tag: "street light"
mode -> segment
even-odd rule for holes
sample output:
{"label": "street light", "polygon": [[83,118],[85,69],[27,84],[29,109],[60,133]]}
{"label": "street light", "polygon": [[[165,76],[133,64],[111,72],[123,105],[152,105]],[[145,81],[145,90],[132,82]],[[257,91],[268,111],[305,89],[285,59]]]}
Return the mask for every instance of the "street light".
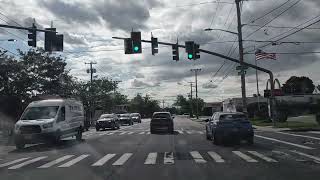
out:
{"label": "street light", "polygon": [[14,39],[0,39],[0,41],[5,41],[12,42],[16,42],[18,40]]}
{"label": "street light", "polygon": [[206,31],[213,31],[214,30],[226,32],[233,34],[238,35],[238,33],[232,31],[221,29],[215,29],[217,28],[213,29],[211,28],[207,28],[203,30]]}

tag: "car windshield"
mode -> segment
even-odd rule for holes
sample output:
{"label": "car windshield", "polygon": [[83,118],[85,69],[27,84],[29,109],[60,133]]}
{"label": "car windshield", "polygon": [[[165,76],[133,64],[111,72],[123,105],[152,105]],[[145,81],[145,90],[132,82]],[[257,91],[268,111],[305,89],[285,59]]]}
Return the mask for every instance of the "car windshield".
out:
{"label": "car windshield", "polygon": [[24,120],[29,120],[46,119],[50,119],[55,118],[56,115],[59,108],[59,106],[45,106],[41,107],[28,107],[23,115],[21,119]]}
{"label": "car windshield", "polygon": [[121,114],[120,117],[130,117],[130,114]]}
{"label": "car windshield", "polygon": [[104,114],[100,116],[100,119],[106,118],[110,118],[115,117],[111,114]]}
{"label": "car windshield", "polygon": [[219,120],[227,120],[225,121],[240,120],[247,119],[245,115],[239,114],[222,114],[221,116],[220,114]]}
{"label": "car windshield", "polygon": [[166,113],[160,113],[153,115],[154,120],[155,119],[160,118],[167,118],[167,119],[171,118],[170,114]]}

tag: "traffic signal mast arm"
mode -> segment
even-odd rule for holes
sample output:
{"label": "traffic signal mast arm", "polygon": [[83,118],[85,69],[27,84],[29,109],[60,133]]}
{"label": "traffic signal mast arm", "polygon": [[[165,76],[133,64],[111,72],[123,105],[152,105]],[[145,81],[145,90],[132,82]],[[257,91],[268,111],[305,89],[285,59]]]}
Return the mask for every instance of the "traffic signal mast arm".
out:
{"label": "traffic signal mast arm", "polygon": [[[29,30],[30,31],[34,30],[34,28],[23,27],[19,26],[14,26],[8,25],[0,24],[0,27],[6,28],[17,29]],[[52,31],[39,29],[35,29],[36,31],[43,32],[51,32],[58,33],[56,31]]]}
{"label": "traffic signal mast arm", "polygon": [[[245,62],[241,62],[242,65],[250,67],[266,73],[269,74],[270,80],[270,82],[273,82],[274,76],[273,78],[273,73],[269,70]],[[240,64],[240,61],[238,60],[224,55],[210,51],[201,49],[199,49],[199,52],[201,52],[213,55],[221,58],[226,59],[233,62],[238,63]],[[271,84],[271,95],[270,100],[271,98],[270,104],[271,114],[271,118],[274,119],[274,114],[273,110],[274,106],[274,85],[273,83],[269,83]],[[185,45],[180,45],[175,43],[159,42],[158,40],[158,44],[166,45],[170,46],[175,45],[181,48],[186,48]],[[141,42],[149,43],[153,43],[149,40],[141,40]],[[111,37],[114,39],[125,39],[127,38],[117,37]]]}

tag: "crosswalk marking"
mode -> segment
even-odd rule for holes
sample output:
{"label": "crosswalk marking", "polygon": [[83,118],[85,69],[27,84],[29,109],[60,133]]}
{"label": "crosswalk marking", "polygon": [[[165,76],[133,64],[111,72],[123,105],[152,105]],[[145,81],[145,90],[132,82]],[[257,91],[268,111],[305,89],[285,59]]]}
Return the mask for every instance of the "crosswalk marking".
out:
{"label": "crosswalk marking", "polygon": [[248,162],[258,162],[258,161],[243,153],[239,151],[232,151],[232,152],[244,160]]}
{"label": "crosswalk marking", "polygon": [[186,131],[186,133],[191,134],[192,134],[192,131]]}
{"label": "crosswalk marking", "polygon": [[2,164],[0,164],[0,168],[3,167],[9,166],[16,163],[29,159],[29,157],[25,157],[27,158],[22,158],[15,160]]}
{"label": "crosswalk marking", "polygon": [[129,132],[126,134],[130,135],[134,133],[135,132]]}
{"label": "crosswalk marking", "polygon": [[40,156],[42,157],[35,158],[24,162],[14,166],[7,168],[10,169],[18,169],[22,167],[33,163],[41,160],[47,158],[47,156]]}
{"label": "crosswalk marking", "polygon": [[74,156],[75,155],[67,155],[65,156],[64,156],[48,163],[43,165],[37,168],[48,168],[59,163],[64,161]]}
{"label": "crosswalk marking", "polygon": [[156,164],[157,154],[156,152],[152,152],[154,153],[149,153],[147,157],[147,159],[146,159],[144,164],[148,164],[148,165],[152,164]]}
{"label": "crosswalk marking", "polygon": [[275,160],[266,156],[264,156],[264,155],[259,153],[255,151],[249,151],[247,152],[262,159],[268,162],[279,162]]}
{"label": "crosswalk marking", "polygon": [[282,132],[275,132],[277,133],[287,135],[298,137],[302,137],[311,139],[320,140],[320,138],[318,137],[309,136],[297,134],[294,134]]}
{"label": "crosswalk marking", "polygon": [[164,164],[174,164],[174,161],[173,152],[165,152],[164,157]]}
{"label": "crosswalk marking", "polygon": [[320,163],[320,157],[318,157],[308,154],[294,150],[291,150],[291,152],[298,154],[302,156],[304,156],[314,160]]}
{"label": "crosswalk marking", "polygon": [[225,162],[223,158],[222,160],[222,157],[215,152],[211,151],[209,151],[208,154],[209,154],[211,158],[214,158],[212,159],[216,161],[215,162],[221,163]]}
{"label": "crosswalk marking", "polygon": [[112,135],[116,132],[111,132],[106,135]]}
{"label": "crosswalk marking", "polygon": [[176,131],[180,133],[178,134],[183,134],[183,131],[179,130]]}
{"label": "crosswalk marking", "polygon": [[83,154],[85,155],[80,155],[80,156],[72,160],[68,161],[68,162],[63,164],[57,167],[69,167],[84,159],[90,155],[86,154]]}
{"label": "crosswalk marking", "polygon": [[132,155],[132,153],[126,153],[122,155],[117,161],[112,164],[112,165],[116,166],[120,166],[124,164]]}
{"label": "crosswalk marking", "polygon": [[138,134],[144,134],[146,132],[141,132]]}
{"label": "crosswalk marking", "polygon": [[197,132],[200,134],[204,134],[204,132],[200,131]]}
{"label": "crosswalk marking", "polygon": [[205,163],[208,161],[204,160],[204,159],[198,151],[191,151],[190,153],[193,158],[194,159],[196,163]]}
{"label": "crosswalk marking", "polygon": [[103,165],[117,154],[108,154],[106,155],[102,158],[93,164],[91,165],[94,166],[102,166]]}
{"label": "crosswalk marking", "polygon": [[281,143],[297,147],[310,150],[314,149],[316,148],[313,148],[306,146],[298,144],[292,143],[285,141],[280,140],[273,138],[266,137],[258,135],[253,135],[256,137],[265,139]]}
{"label": "crosswalk marking", "polygon": [[149,132],[145,133],[148,135],[151,133]]}
{"label": "crosswalk marking", "polygon": [[123,135],[127,133],[128,132],[122,132],[118,135]]}

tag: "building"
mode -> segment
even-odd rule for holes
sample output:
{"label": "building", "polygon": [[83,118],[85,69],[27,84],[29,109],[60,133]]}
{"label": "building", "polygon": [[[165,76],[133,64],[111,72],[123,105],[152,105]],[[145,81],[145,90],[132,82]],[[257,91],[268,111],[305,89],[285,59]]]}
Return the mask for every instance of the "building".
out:
{"label": "building", "polygon": [[222,111],[222,102],[207,102],[209,103],[205,103],[203,108],[204,114],[209,116],[209,115],[211,116],[214,112],[218,112]]}

